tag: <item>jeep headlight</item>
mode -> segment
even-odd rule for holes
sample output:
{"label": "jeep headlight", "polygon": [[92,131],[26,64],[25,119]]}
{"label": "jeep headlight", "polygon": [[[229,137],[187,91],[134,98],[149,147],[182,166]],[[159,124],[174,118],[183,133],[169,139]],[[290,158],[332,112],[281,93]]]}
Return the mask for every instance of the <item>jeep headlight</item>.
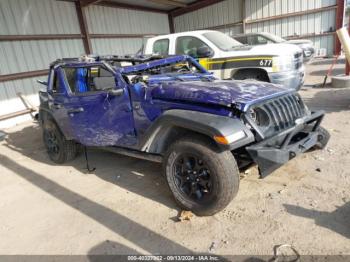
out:
{"label": "jeep headlight", "polygon": [[250,109],[249,114],[250,114],[250,118],[255,122],[255,124],[262,128],[266,128],[269,127],[270,123],[270,121],[268,113],[263,109],[259,107],[257,107],[253,109]]}
{"label": "jeep headlight", "polygon": [[272,68],[273,72],[278,72],[289,71],[294,70],[294,60],[293,56],[276,56],[278,57],[273,57],[272,62]]}

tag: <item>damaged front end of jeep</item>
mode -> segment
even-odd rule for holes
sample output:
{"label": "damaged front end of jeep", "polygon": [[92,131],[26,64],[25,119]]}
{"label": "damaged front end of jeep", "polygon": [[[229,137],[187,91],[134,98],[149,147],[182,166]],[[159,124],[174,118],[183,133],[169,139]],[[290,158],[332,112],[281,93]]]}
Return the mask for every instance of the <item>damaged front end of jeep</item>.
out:
{"label": "damaged front end of jeep", "polygon": [[253,162],[257,164],[261,178],[263,178],[270,174],[284,164],[298,155],[307,151],[315,147],[324,148],[329,140],[329,135],[327,131],[319,126],[324,116],[324,111],[311,112],[304,103],[298,93],[289,93],[287,94],[258,103],[241,105],[244,112],[242,116],[246,125],[251,131],[255,137],[255,142],[245,146],[245,151]]}

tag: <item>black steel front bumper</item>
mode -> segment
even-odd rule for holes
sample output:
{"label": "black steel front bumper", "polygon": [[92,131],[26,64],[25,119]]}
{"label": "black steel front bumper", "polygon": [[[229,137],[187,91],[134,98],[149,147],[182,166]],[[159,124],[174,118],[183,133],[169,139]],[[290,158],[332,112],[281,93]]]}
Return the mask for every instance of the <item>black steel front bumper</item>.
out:
{"label": "black steel front bumper", "polygon": [[267,176],[287,162],[291,159],[315,146],[320,139],[321,134],[319,133],[318,128],[324,116],[324,111],[318,111],[312,113],[312,114],[296,120],[296,124],[294,127],[284,131],[277,135],[253,145],[247,147],[246,149],[253,160],[258,166],[261,178]]}

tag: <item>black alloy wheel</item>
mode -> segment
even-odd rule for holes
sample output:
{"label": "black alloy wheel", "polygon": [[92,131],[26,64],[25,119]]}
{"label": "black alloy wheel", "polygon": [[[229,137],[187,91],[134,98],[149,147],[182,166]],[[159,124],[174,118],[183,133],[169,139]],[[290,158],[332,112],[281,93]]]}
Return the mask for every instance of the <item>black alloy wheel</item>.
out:
{"label": "black alloy wheel", "polygon": [[193,200],[198,201],[204,201],[209,198],[212,192],[213,184],[212,178],[210,174],[211,173],[208,167],[201,157],[190,153],[186,153],[178,156],[173,166],[173,174],[175,178],[177,187],[183,195]]}

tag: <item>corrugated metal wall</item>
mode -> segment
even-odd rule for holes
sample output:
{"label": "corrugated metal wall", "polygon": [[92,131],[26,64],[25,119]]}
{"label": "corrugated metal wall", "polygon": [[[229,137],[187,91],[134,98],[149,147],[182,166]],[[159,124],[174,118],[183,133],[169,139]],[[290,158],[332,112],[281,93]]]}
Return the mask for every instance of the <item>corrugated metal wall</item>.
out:
{"label": "corrugated metal wall", "polygon": [[298,12],[302,11],[315,9],[327,6],[335,5],[337,0],[276,0],[245,0],[246,16],[247,20],[253,20],[261,18],[265,18],[289,13]]}
{"label": "corrugated metal wall", "polygon": [[115,54],[134,54],[141,48],[142,44],[143,43],[142,38],[117,38],[119,39],[111,38],[105,38],[103,39],[92,39],[92,47],[94,51],[95,52],[102,55]]}
{"label": "corrugated metal wall", "polygon": [[[243,6],[242,4],[242,0],[231,0],[229,1],[224,1],[183,15],[179,16],[174,19],[175,31],[178,32],[194,30],[202,29],[206,29],[206,28],[235,23],[242,21],[242,10]],[[227,31],[232,31],[238,33],[241,31],[241,26],[237,26],[229,27],[225,27]]]}
{"label": "corrugated metal wall", "polygon": [[2,75],[23,72],[46,69],[50,63],[58,58],[65,57],[73,57],[84,53],[84,50],[82,40],[78,39],[68,39],[66,40],[48,40],[16,41],[0,42],[0,55],[2,59],[0,59],[0,74]]}
{"label": "corrugated metal wall", "polygon": [[[141,11],[122,9],[99,6],[89,6],[86,11],[87,21],[90,34],[152,34],[156,35],[169,33],[169,26],[167,14],[145,12]],[[102,39],[96,38],[92,40],[93,52],[100,54],[131,54],[137,52],[140,48],[142,44],[142,38],[114,38]]]}
{"label": "corrugated metal wall", "polygon": [[[80,34],[80,30],[75,8],[74,3],[48,0],[0,0],[0,35],[29,35],[52,34]],[[83,44],[81,39],[70,39],[68,40],[48,40],[14,41],[0,41],[0,75],[47,69],[49,64],[54,60],[60,57],[78,56],[84,52]],[[19,92],[23,93],[33,104],[38,104],[38,100],[37,93],[40,87],[35,80],[43,77],[37,77],[25,79],[0,82],[0,115],[15,112],[26,108],[16,94]],[[0,122],[0,126],[5,126],[14,121],[11,120]],[[25,119],[30,116],[22,116],[21,119]]]}
{"label": "corrugated metal wall", "polygon": [[248,24],[246,28],[247,32],[267,31],[281,36],[286,37],[296,35],[300,35],[311,34],[316,33],[317,34],[329,31],[334,30],[335,26],[335,10],[329,10],[314,14],[308,14],[294,17],[284,18],[252,24]]}
{"label": "corrugated metal wall", "polygon": [[[336,5],[336,0],[227,0],[196,11],[179,16],[174,19],[175,27],[176,32],[219,27],[216,29],[232,35],[243,32],[243,25],[225,26],[225,24],[229,24],[241,22],[243,13],[241,9],[244,7],[245,16],[247,21],[246,28],[246,32],[259,32],[263,31],[273,33],[283,37],[288,37],[298,35],[307,35],[314,34],[318,35],[335,29],[336,9],[329,10],[315,13],[295,16],[286,18],[282,18],[254,23],[250,23],[250,21],[259,19],[273,17],[298,12]],[[323,36],[306,36],[314,42],[317,48],[327,48],[327,55],[332,55],[334,51],[334,36],[329,35]]]}
{"label": "corrugated metal wall", "polygon": [[[75,6],[72,2],[49,0],[0,0],[0,35],[25,35],[58,34],[81,34]],[[48,69],[49,64],[57,58],[68,57],[76,57],[85,53],[82,39],[69,39],[65,40],[0,41],[0,75],[4,75],[39,70]],[[96,6],[90,6],[85,10],[88,27],[90,34],[160,34],[169,33],[168,16],[164,14]],[[0,115],[15,112],[26,108],[16,94],[21,91],[34,104],[39,104],[37,93],[41,86],[34,80],[47,78],[44,76],[4,82],[0,82]],[[129,54],[134,53],[142,46],[142,37],[137,38],[111,38],[105,39],[95,38],[91,39],[93,52],[100,54]],[[29,119],[29,115],[12,120],[0,121],[0,128],[24,119]]]}
{"label": "corrugated metal wall", "polygon": [[0,0],[0,34],[8,35],[51,34],[79,34],[80,32],[79,25],[73,3],[67,2],[47,0]]}
{"label": "corrugated metal wall", "polygon": [[[325,32],[334,31],[336,26],[335,22],[336,18],[336,9],[333,9],[312,14],[299,15],[293,17],[283,18],[251,24],[248,23],[246,27],[246,32],[259,32],[263,31],[272,33],[284,37],[291,37],[297,35],[321,34]],[[298,12],[336,5],[336,0],[272,0],[263,0],[245,0],[246,21],[283,15],[285,14]],[[330,35],[326,35],[324,36],[310,36],[306,37],[315,42],[314,43],[317,48],[327,48],[327,55],[332,55],[334,51],[334,37]]]}
{"label": "corrugated metal wall", "polygon": [[92,5],[87,8],[86,13],[89,31],[92,34],[138,34],[151,33],[160,34],[169,32],[168,18],[166,14],[157,13],[153,13],[142,11],[114,8]]}

